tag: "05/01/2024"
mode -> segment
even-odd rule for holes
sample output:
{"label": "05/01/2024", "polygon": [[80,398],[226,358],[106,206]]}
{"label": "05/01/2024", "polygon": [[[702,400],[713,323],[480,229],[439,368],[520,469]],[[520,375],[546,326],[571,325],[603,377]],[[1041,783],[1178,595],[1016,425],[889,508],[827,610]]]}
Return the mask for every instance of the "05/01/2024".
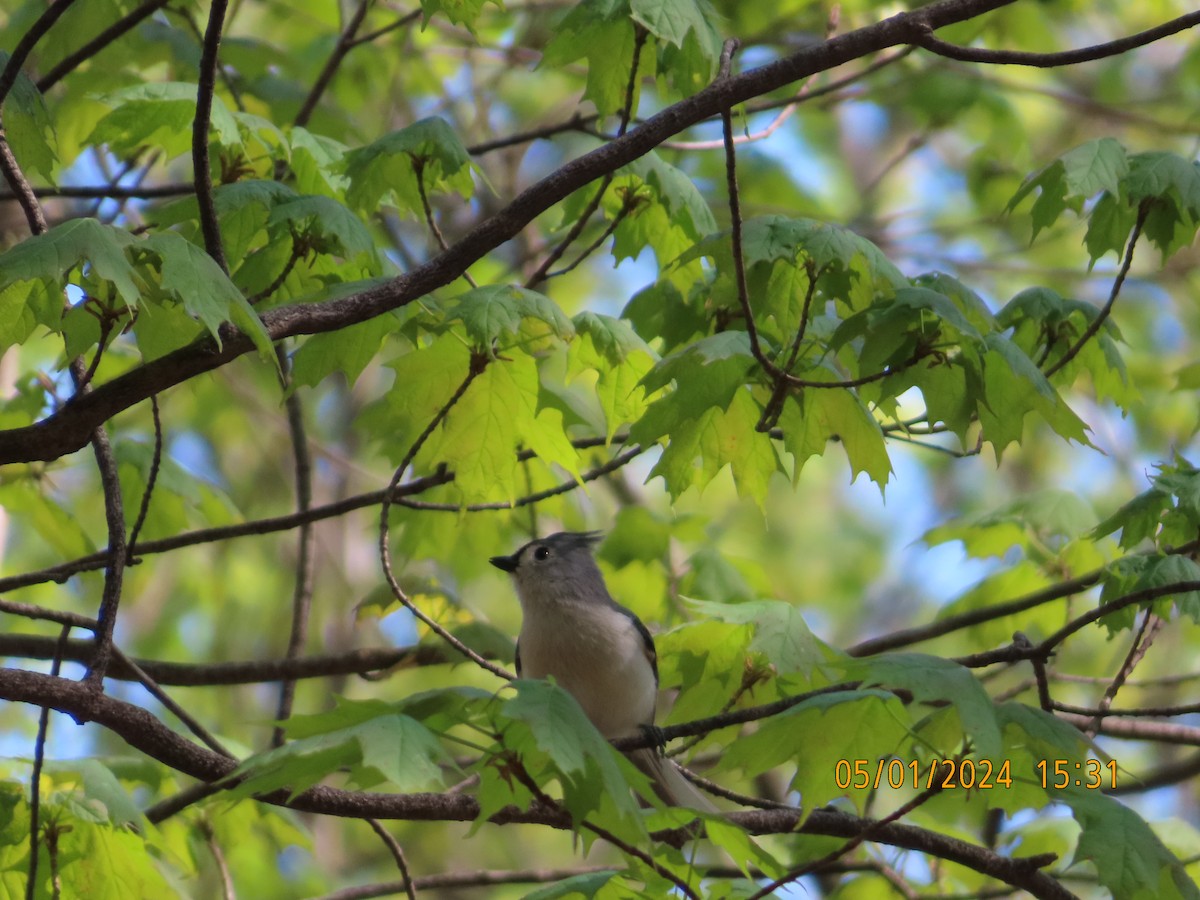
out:
{"label": "05/01/2024", "polygon": [[[858,759],[838,759],[834,767],[835,785],[840,789],[877,789],[884,787],[898,789],[911,785],[912,789],[954,788],[983,790],[1013,787],[1012,760],[933,759],[926,761],[880,758],[876,760]],[[1042,788],[1065,789],[1072,786],[1090,789],[1111,788],[1116,787],[1117,765],[1113,759],[1106,762],[1092,758],[1080,761],[1062,759],[1040,760],[1034,764],[1034,776]]]}

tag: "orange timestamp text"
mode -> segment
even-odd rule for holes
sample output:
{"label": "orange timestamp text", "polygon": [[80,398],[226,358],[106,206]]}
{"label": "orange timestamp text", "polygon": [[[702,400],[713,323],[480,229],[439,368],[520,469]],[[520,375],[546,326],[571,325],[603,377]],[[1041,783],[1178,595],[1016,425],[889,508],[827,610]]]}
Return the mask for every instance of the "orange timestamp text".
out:
{"label": "orange timestamp text", "polygon": [[880,758],[873,761],[865,759],[838,759],[834,767],[835,784],[840,789],[878,789],[885,786],[896,790],[910,784],[914,789],[952,788],[977,789],[1012,788],[1011,761],[1006,759],[997,763],[987,759],[934,759],[924,762]]}
{"label": "orange timestamp text", "polygon": [[[875,760],[842,758],[835,762],[834,779],[838,789],[879,789],[883,787],[898,789],[911,785],[913,789],[981,789],[1011,788],[1014,780],[1011,760],[933,759],[923,762],[893,758],[880,758]],[[1061,759],[1042,759],[1034,764],[1035,779],[1043,789],[1065,789],[1071,786],[1089,789],[1116,788],[1118,764],[1113,759],[1105,762],[1092,758],[1080,761]]]}

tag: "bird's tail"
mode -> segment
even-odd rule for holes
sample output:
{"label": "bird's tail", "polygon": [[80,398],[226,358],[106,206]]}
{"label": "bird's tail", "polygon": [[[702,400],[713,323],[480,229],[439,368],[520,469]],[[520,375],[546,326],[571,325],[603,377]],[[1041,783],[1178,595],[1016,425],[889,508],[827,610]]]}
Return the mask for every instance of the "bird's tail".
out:
{"label": "bird's tail", "polygon": [[669,805],[685,807],[701,812],[714,813],[718,810],[698,789],[681,774],[677,766],[657,748],[643,748],[628,752],[629,759],[645,774],[652,780],[655,792],[663,802]]}

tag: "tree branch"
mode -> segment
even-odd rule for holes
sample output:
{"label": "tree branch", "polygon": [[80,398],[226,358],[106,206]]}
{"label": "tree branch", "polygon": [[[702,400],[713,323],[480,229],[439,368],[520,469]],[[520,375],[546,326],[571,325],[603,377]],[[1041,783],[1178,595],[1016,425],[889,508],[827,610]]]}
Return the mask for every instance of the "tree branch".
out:
{"label": "tree branch", "polygon": [[[334,48],[305,99],[293,122],[298,126],[306,126],[315,110],[318,103],[345,57],[357,45],[354,39],[363,21],[372,0],[360,0],[340,35]],[[404,17],[407,21],[419,15],[419,11]]]}
{"label": "tree branch", "polygon": [[981,49],[963,47],[940,40],[927,31],[919,35],[913,43],[935,54],[960,61],[985,64],[1016,65],[1045,68],[1073,65],[1119,55],[1200,24],[1200,12],[1188,14],[1142,32],[1116,40],[1076,50],[1046,53]]}
{"label": "tree branch", "polygon": [[[187,532],[171,537],[142,542],[135,548],[139,555],[157,554],[195,545],[252,536],[259,536],[292,529],[308,523],[344,515],[350,512],[382,503],[386,492],[381,490],[358,495],[300,512]],[[51,581],[62,583],[74,574],[101,568],[107,558],[106,550],[33,572],[0,578],[0,593]],[[393,499],[404,497],[453,481],[453,473],[443,470],[397,487],[392,494]],[[21,609],[37,609],[18,604],[7,610],[0,604],[0,610],[41,619]]]}
{"label": "tree branch", "polygon": [[149,0],[102,31],[93,39],[63,59],[36,82],[37,89],[45,94],[64,77],[84,62],[91,58],[159,10],[167,6],[171,0]]}
{"label": "tree branch", "polygon": [[33,49],[41,39],[67,10],[73,6],[75,0],[60,0],[47,6],[16,44],[0,74],[0,107],[4,103],[16,82],[21,70]]}
{"label": "tree branch", "polygon": [[[571,161],[518,195],[509,205],[475,227],[447,251],[391,281],[339,299],[289,305],[263,313],[262,321],[272,339],[337,330],[401,307],[459,277],[468,266],[515,235],[541,213],[582,186],[644,155],[670,136],[726,108],[808,76],[900,44],[910,44],[921,27],[939,28],[1007,5],[1014,0],[940,0],[915,12],[899,14],[883,21],[830,39],[758,68],[716,82],[688,98],[661,111],[620,138]],[[167,388],[224,365],[254,348],[249,338],[233,328],[223,329],[221,348],[209,337],[136,368],[97,388],[92,394],[34,424],[0,431],[0,463],[56,459],[83,446],[95,425]]]}
{"label": "tree branch", "polygon": [[[822,808],[811,812],[801,823],[801,814],[790,810],[755,810],[728,814],[726,818],[755,835],[801,833],[853,838],[872,827],[871,841],[930,854],[957,863],[1030,892],[1034,897],[1062,900],[1073,897],[1054,879],[1037,868],[1047,862],[1046,857],[1015,858],[914,826],[891,823],[873,829],[874,821]],[[129,745],[182,773],[210,783],[230,775],[237,763],[204,749],[174,733],[143,708],[104,695],[94,696],[75,681],[0,667],[0,697],[11,701],[37,703],[77,716],[84,715],[123,738]],[[481,813],[475,798],[459,793],[389,794],[345,791],[319,785],[294,796],[286,789],[259,796],[259,800],[305,812],[335,816],[426,821],[474,821]],[[539,804],[524,812],[510,806],[489,817],[494,824],[525,823],[570,829],[570,819],[560,811]],[[653,834],[658,841],[677,842],[693,837],[689,828]]]}
{"label": "tree branch", "polygon": [[[341,653],[300,657],[213,663],[186,663],[138,658],[134,660],[119,652],[115,654],[107,673],[108,678],[130,681],[140,681],[134,665],[160,685],[196,687],[236,685],[372,673],[394,668],[452,663],[459,661],[437,646],[415,645],[410,647],[362,648]],[[39,659],[53,659],[58,641],[48,636],[19,634],[0,634],[0,657]],[[63,660],[86,664],[94,654],[94,640],[69,640],[63,650]]]}
{"label": "tree branch", "polygon": [[472,351],[468,373],[458,387],[435,414],[422,432],[415,440],[396,469],[386,490],[380,510],[378,550],[382,570],[394,597],[415,617],[446,643],[485,670],[505,680],[510,680],[513,676],[503,668],[486,659],[464,643],[422,610],[406,595],[393,572],[389,539],[389,512],[392,494],[400,479],[424,444],[489,363],[489,357],[478,351]]}
{"label": "tree branch", "polygon": [[[315,533],[312,521],[300,525],[297,541],[297,555],[292,602],[292,619],[288,642],[284,656],[289,660],[298,658],[307,639],[315,577]],[[282,387],[286,394],[285,402],[289,435],[293,453],[297,513],[304,514],[312,507],[312,465],[300,396],[293,390],[288,390],[291,378],[291,366],[283,347],[279,345],[276,350],[281,372]],[[294,680],[286,677],[280,684],[272,746],[282,746],[286,737],[283,723],[291,716],[296,684]]]}
{"label": "tree branch", "polygon": [[1049,378],[1066,366],[1099,331],[1109,316],[1127,276],[1132,264],[1135,246],[1140,236],[1151,206],[1151,200],[1143,200],[1139,206],[1137,216],[1128,239],[1122,264],[1113,282],[1109,296],[1104,306],[1090,323],[1084,333],[1058,360],[1045,370],[1045,376]]}
{"label": "tree branch", "polygon": [[209,132],[220,41],[228,0],[213,0],[202,44],[202,52],[198,76],[197,103],[192,135],[192,151],[195,192],[198,204],[199,217],[206,251],[227,275],[229,270],[222,242],[219,222],[215,207],[209,157]]}

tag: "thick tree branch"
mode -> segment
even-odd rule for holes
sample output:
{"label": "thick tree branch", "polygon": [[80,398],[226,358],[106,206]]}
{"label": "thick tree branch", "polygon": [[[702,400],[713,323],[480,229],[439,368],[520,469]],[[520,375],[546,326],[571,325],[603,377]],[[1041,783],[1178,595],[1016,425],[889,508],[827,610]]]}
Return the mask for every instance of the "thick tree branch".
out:
{"label": "thick tree branch", "polygon": [[[0,669],[0,698],[44,705],[72,715],[84,716],[112,731],[136,749],[182,773],[207,782],[218,781],[233,772],[236,762],[200,747],[177,735],[143,708],[103,695],[95,696],[75,681],[7,668]],[[390,794],[347,791],[318,786],[292,797],[287,789],[273,792],[257,799],[305,812],[345,817],[437,821],[474,821],[480,814],[475,798],[459,793]],[[1037,868],[1046,862],[1045,858],[1002,857],[990,850],[913,826],[892,823],[872,830],[871,841],[918,851],[960,864],[1030,892],[1034,897],[1064,900],[1072,896],[1057,881]],[[786,834],[795,832],[853,838],[872,825],[872,821],[830,810],[815,810],[800,825],[800,814],[787,810],[756,810],[729,814],[727,818],[754,834]],[[568,829],[571,821],[562,811],[536,806],[524,811],[509,807],[489,818],[494,824],[525,823]],[[675,842],[691,838],[687,830],[655,834],[656,839]]]}
{"label": "thick tree branch", "polygon": [[[923,27],[938,28],[1008,5],[1014,0],[942,0],[913,12],[905,13],[809,47],[767,65],[718,81],[692,96],[661,111],[620,138],[571,161],[520,194],[509,205],[474,228],[447,251],[391,281],[339,299],[298,304],[264,312],[263,322],[272,339],[337,330],[398,308],[458,278],[469,265],[514,236],[541,213],[586,184],[644,155],[672,135],[733,105],[804,78],[894,46],[913,43]],[[0,431],[0,463],[56,459],[83,446],[96,425],[158,392],[223,365],[253,349],[251,339],[231,327],[222,330],[222,347],[209,337],[132,370],[33,425]]]}

